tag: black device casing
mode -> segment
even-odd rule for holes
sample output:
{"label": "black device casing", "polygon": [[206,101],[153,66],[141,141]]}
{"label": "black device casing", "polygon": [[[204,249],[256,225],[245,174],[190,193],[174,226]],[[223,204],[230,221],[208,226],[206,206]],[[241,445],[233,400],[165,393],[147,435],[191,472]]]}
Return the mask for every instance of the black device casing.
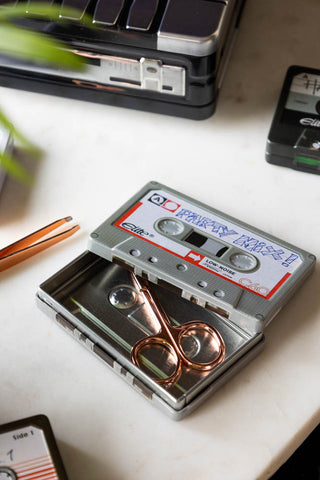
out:
{"label": "black device casing", "polygon": [[[313,111],[302,111],[303,107],[299,110],[290,109],[286,108],[291,87],[293,80],[297,75],[306,74],[320,76],[320,70],[299,66],[291,66],[287,72],[277,107],[268,136],[266,151],[266,160],[270,163],[283,166],[310,173],[320,174],[320,150],[311,148],[311,144],[320,141],[320,96]],[[296,159],[298,155],[310,157],[310,164],[297,162]],[[314,89],[320,90],[320,82],[318,86],[314,84]]]}
{"label": "black device casing", "polygon": [[[32,8],[28,9],[28,17],[21,20],[22,25],[53,36],[67,43],[70,49],[76,51],[86,58],[89,64],[97,66],[101,55],[105,62],[109,57],[116,67],[120,78],[113,74],[111,82],[98,80],[82,81],[78,74],[68,75],[62,71],[44,70],[34,65],[28,65],[0,57],[0,84],[4,86],[96,102],[197,119],[208,118],[214,111],[220,85],[233,42],[234,34],[237,28],[245,0],[146,0],[61,0],[61,17],[64,17],[64,7],[72,6],[79,9],[79,18],[66,18],[64,22],[54,19],[50,22],[39,17],[32,17]],[[176,95],[173,91],[175,86],[163,84],[161,78],[168,66],[173,68],[170,74],[177,75],[179,90]],[[134,69],[143,69],[140,64],[146,59],[150,62],[136,81],[129,78]],[[92,29],[83,26],[80,21],[84,13],[92,15],[94,25]],[[157,81],[152,83],[152,71],[156,70]],[[147,86],[143,86],[145,70],[147,72]],[[126,69],[131,74],[126,78]],[[119,12],[114,13],[115,4]],[[2,8],[9,8],[1,2]],[[137,64],[127,64],[126,60]],[[36,4],[29,0],[29,5]]]}

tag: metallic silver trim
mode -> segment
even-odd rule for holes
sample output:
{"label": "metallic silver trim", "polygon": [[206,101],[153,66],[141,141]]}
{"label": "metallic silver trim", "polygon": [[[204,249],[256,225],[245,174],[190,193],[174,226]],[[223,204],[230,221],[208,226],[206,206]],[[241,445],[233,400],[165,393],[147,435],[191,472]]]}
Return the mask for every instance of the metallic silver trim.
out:
{"label": "metallic silver trim", "polygon": [[195,56],[205,56],[209,55],[214,52],[217,48],[218,38],[219,34],[218,31],[208,37],[192,37],[175,34],[166,33],[161,31],[158,31],[157,49],[163,51]]}
{"label": "metallic silver trim", "polygon": [[225,29],[229,26],[230,19],[235,9],[236,0],[230,0],[227,4],[221,16],[220,23],[216,31],[210,35],[205,37],[199,37],[168,33],[161,30],[161,25],[158,32],[157,49],[159,50],[201,57],[209,55],[216,51],[219,44],[225,33]]}
{"label": "metallic silver trim", "polygon": [[71,78],[76,83],[84,82],[88,85],[97,86],[112,86],[153,91],[164,94],[183,97],[186,92],[186,73],[185,68],[176,66],[164,65],[160,60],[141,58],[138,60],[106,55],[74,49],[72,52],[76,54],[90,59],[99,61],[101,65],[88,64],[88,67],[82,72],[78,72],[71,70],[54,69],[34,64],[21,63],[17,60],[9,58],[0,58],[0,66],[43,74],[58,76],[64,78]]}

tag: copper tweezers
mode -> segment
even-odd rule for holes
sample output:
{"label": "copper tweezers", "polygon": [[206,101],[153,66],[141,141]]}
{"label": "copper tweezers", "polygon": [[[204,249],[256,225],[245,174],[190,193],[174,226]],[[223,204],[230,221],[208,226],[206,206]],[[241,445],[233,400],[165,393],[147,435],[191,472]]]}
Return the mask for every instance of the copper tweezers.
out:
{"label": "copper tweezers", "polygon": [[70,236],[81,228],[77,225],[47,238],[41,239],[59,227],[72,219],[72,217],[68,216],[52,223],[34,232],[6,247],[0,250],[0,272],[23,261]]}

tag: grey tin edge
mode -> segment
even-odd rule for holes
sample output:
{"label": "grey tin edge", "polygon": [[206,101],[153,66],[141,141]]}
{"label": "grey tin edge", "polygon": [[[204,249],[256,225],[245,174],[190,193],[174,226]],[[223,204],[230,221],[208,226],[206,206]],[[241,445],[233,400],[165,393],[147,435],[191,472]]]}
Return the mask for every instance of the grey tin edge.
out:
{"label": "grey tin edge", "polygon": [[161,31],[161,25],[158,32],[157,47],[158,50],[194,56],[200,57],[209,55],[215,52],[218,47],[218,43],[221,39],[223,31],[224,23],[227,22],[226,17],[231,15],[233,11],[234,0],[232,0],[226,7],[221,17],[219,26],[215,32],[208,36],[204,37],[187,36],[165,32]]}
{"label": "grey tin edge", "polygon": [[[191,413],[209,397],[212,395],[239,371],[258,355],[264,347],[264,336],[262,335],[257,338],[257,343],[217,378],[180,410],[175,409],[162,399],[153,391],[152,396],[149,400],[152,403],[160,410],[167,415],[173,420],[177,421],[181,420]],[[121,364],[118,369],[112,367],[98,355],[94,352],[90,344],[93,342],[83,342],[80,337],[72,334],[71,330],[64,328],[60,322],[57,322],[59,326],[65,330],[83,346],[91,352],[96,357],[105,364],[142,396],[147,399],[145,394],[138,388],[134,384],[132,380],[133,374],[125,369],[126,375],[121,370]],[[47,295],[40,289],[36,296],[36,300],[37,304],[42,311],[53,319],[57,321],[57,311],[47,303],[46,299]],[[73,325],[74,329],[77,330],[77,327]],[[117,363],[116,359],[112,360]]]}

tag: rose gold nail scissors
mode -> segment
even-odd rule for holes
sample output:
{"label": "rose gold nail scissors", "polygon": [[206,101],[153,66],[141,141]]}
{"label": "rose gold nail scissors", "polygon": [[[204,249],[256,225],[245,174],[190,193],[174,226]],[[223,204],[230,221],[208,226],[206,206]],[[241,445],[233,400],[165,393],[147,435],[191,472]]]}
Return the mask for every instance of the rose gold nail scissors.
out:
{"label": "rose gold nail scissors", "polygon": [[0,272],[9,268],[23,261],[53,245],[70,236],[81,228],[77,225],[47,238],[42,238],[44,237],[64,224],[73,218],[69,216],[56,221],[40,229],[4,248],[0,250]]}
{"label": "rose gold nail scissors", "polygon": [[[159,331],[155,335],[151,335],[140,340],[133,346],[131,353],[131,361],[140,368],[143,366],[144,360],[148,348],[159,348],[166,351],[174,360],[174,371],[165,378],[153,378],[160,384],[174,384],[180,376],[182,372],[183,367],[202,372],[209,371],[222,362],[225,357],[225,346],[223,338],[217,330],[213,327],[204,322],[197,321],[189,322],[179,326],[174,326],[170,321],[168,316],[162,306],[151,292],[147,281],[137,277],[132,272],[131,276],[136,289],[143,297],[144,301],[152,311],[155,316],[160,327]],[[212,360],[205,362],[197,362],[188,357],[182,346],[182,340],[184,336],[194,337],[198,334],[203,335],[214,344],[216,354]]]}

